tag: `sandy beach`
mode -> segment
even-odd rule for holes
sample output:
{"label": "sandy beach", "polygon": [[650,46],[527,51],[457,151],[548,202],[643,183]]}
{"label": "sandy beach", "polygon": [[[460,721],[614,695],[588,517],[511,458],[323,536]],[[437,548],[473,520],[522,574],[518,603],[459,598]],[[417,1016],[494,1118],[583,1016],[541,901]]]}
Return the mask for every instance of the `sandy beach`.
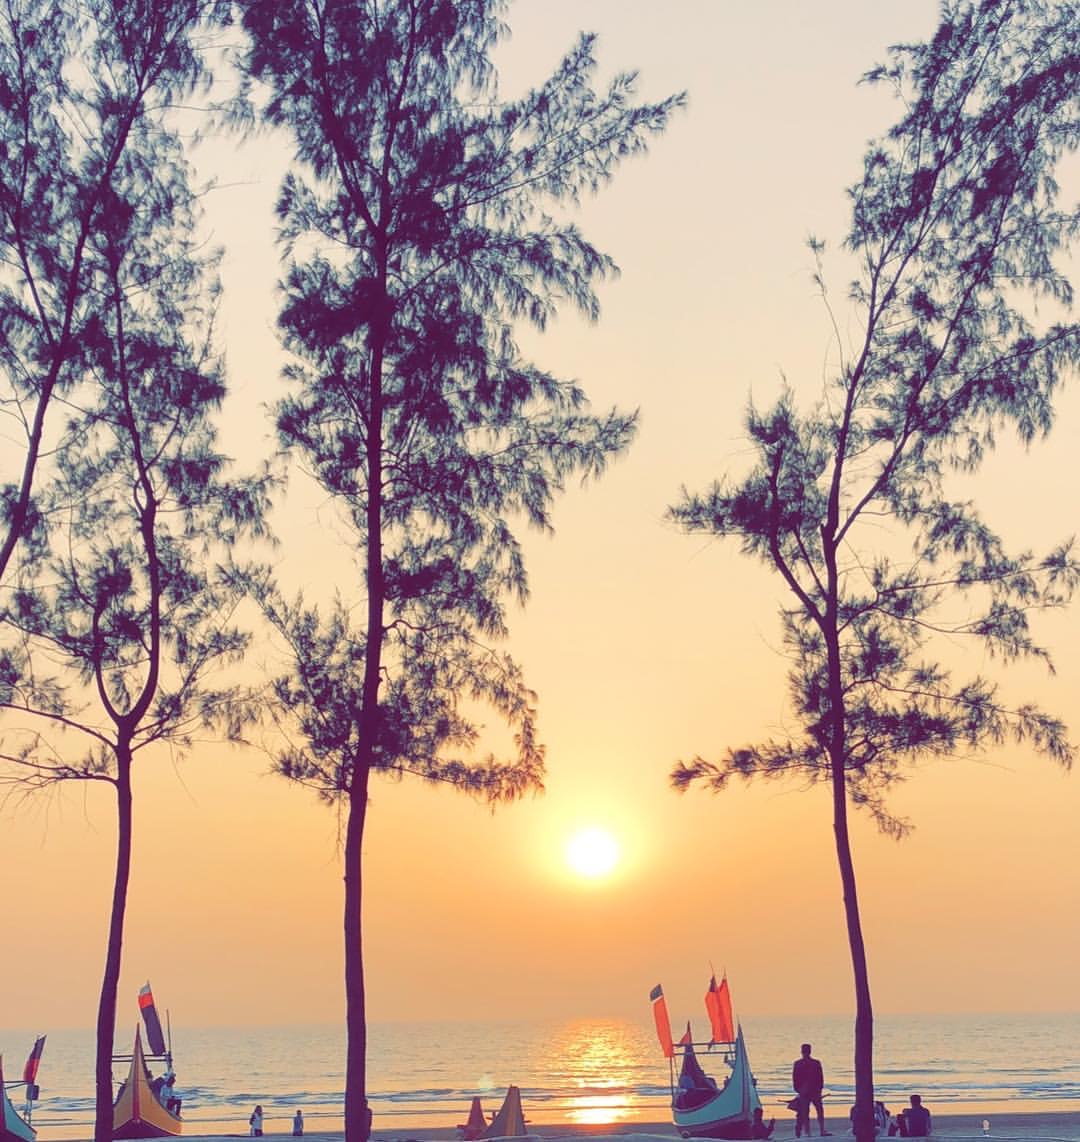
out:
{"label": "sandy beach", "polygon": [[[1080,1109],[1075,1113],[1002,1113],[992,1117],[989,1138],[992,1142],[1080,1142]],[[598,1137],[618,1139],[622,1142],[651,1142],[675,1139],[679,1136],[671,1122],[637,1122],[631,1126],[621,1123],[587,1125],[556,1122],[530,1125],[530,1136],[553,1142],[563,1139],[577,1140]],[[983,1142],[982,1115],[941,1114],[934,1117],[933,1138],[948,1139],[957,1142]],[[374,1128],[371,1142],[457,1142],[461,1133],[453,1127],[407,1130]],[[247,1138],[246,1133],[184,1135],[185,1142],[215,1142],[220,1139]],[[344,1132],[324,1132],[310,1131],[304,1135],[306,1142],[343,1142]],[[772,1142],[787,1142],[795,1137],[792,1121],[778,1120]],[[291,1138],[290,1132],[269,1130],[263,1137]],[[834,1131],[833,1136],[839,1140],[853,1137],[846,1131]]]}

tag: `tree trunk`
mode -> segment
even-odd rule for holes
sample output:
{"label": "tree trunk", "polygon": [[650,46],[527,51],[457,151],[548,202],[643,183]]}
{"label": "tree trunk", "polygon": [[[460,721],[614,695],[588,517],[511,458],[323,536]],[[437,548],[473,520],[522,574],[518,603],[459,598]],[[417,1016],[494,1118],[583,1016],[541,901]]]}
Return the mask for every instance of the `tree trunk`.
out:
{"label": "tree trunk", "polygon": [[362,842],[368,804],[369,777],[375,760],[379,721],[379,693],[383,631],[384,584],[382,534],[382,428],[383,406],[381,384],[387,324],[385,243],[381,239],[378,245],[379,280],[382,285],[382,300],[373,326],[370,362],[370,402],[365,460],[367,492],[365,574],[368,598],[364,679],[359,722],[359,746],[349,779],[349,810],[345,854],[345,953],[347,1056],[345,1103],[345,1142],[367,1142],[371,1131],[371,1115],[366,1096],[366,1004],[362,940]]}
{"label": "tree trunk", "polygon": [[112,1058],[115,1038],[116,1012],[127,895],[130,873],[132,838],[131,758],[129,750],[125,747],[117,750],[117,775],[115,784],[117,799],[117,852],[112,905],[108,935],[106,958],[98,1011],[96,1045],[96,1096],[94,1142],[111,1142],[113,1122]]}
{"label": "tree trunk", "polygon": [[362,845],[367,805],[368,773],[354,772],[350,798],[345,849],[345,896],[344,926],[347,1049],[345,1103],[345,1142],[367,1142],[370,1132],[370,1115],[366,1094],[366,999],[364,975],[362,937]]}
{"label": "tree trunk", "polygon": [[[842,886],[847,932],[853,970],[856,1004],[854,1065],[856,1118],[854,1123],[856,1142],[874,1142],[873,1109],[873,1015],[868,973],[848,826],[846,769],[847,749],[847,728],[839,629],[839,580],[835,542],[838,498],[834,493],[824,547],[827,570],[827,603],[822,630],[826,642],[830,719],[828,750],[831,772],[835,844]],[[840,486],[837,474],[833,492]]]}
{"label": "tree trunk", "polygon": [[843,889],[845,913],[856,995],[855,1042],[854,1058],[856,1119],[854,1125],[857,1142],[874,1142],[873,1036],[873,1015],[868,973],[847,820],[846,782],[841,771],[841,779],[838,783],[834,766],[833,784],[834,804],[834,827],[837,855]]}

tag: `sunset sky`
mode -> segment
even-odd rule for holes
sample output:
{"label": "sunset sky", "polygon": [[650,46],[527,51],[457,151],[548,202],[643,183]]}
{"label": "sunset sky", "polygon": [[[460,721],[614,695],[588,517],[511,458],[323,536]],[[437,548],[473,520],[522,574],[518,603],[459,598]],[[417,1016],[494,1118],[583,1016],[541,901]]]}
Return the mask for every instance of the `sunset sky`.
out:
{"label": "sunset sky", "polygon": [[[548,760],[547,793],[492,813],[454,791],[376,781],[365,848],[368,1008],[373,1019],[620,1015],[647,1019],[649,987],[663,982],[674,1022],[698,1012],[710,965],[727,970],[739,1015],[847,1013],[854,1005],[827,791],[780,784],[677,796],[667,785],[672,763],[782,733],[789,717],[776,581],[730,543],[684,537],[662,518],[684,484],[693,491],[750,463],[741,421],[750,396],[766,404],[785,378],[807,400],[817,394],[831,351],[829,322],[811,281],[808,234],[827,240],[826,270],[845,331],[845,189],[858,175],[865,143],[898,115],[885,93],[856,86],[890,43],[932,35],[936,3],[870,4],[863,0],[667,0],[516,0],[508,13],[512,37],[498,55],[507,96],[543,79],[580,28],[599,32],[602,72],[637,67],[645,98],[687,88],[690,104],[646,158],[627,163],[611,187],[579,211],[583,232],[620,264],[622,277],[601,287],[602,319],[593,327],[570,315],[521,342],[540,366],[580,381],[597,407],[641,408],[639,440],[598,484],[570,488],[555,512],[556,535],[529,537],[530,604],[512,617],[510,647],[537,693]],[[164,753],[137,762],[135,844],[117,1032],[136,1022],[136,989],[148,976],[175,1024],[327,1022],[343,1018],[341,866],[336,813],[268,772],[265,753],[205,744],[177,765]],[[876,1008],[881,1012],[1080,1010],[1080,781],[1021,748],[920,768],[890,804],[917,827],[900,845],[857,818],[853,835]],[[0,1027],[41,1029],[94,1023],[113,874],[115,814],[105,790],[78,788],[31,802],[8,802],[0,818],[7,921],[0,949]],[[207,227],[226,250],[222,331],[233,395],[222,426],[226,448],[248,467],[271,447],[271,426],[259,407],[279,396],[272,203],[287,156],[279,140],[208,142],[195,159],[223,185],[207,198]],[[1075,443],[1080,432],[1080,393],[1064,394],[1055,436],[1029,454],[1006,439],[968,493],[1015,546],[1043,549],[1077,530]],[[356,598],[359,580],[329,506],[297,477],[275,520],[283,542],[275,557],[283,584]],[[1051,615],[1038,630],[1055,657],[1057,676],[1026,666],[1005,675],[1009,691],[1062,714],[1080,739],[1080,614]],[[567,864],[566,844],[582,828],[606,829],[620,848],[611,872],[590,878]],[[275,665],[273,646],[262,644],[250,666]],[[971,673],[996,667],[980,658],[963,660]],[[1074,163],[1065,187],[1076,198],[1080,173]]]}

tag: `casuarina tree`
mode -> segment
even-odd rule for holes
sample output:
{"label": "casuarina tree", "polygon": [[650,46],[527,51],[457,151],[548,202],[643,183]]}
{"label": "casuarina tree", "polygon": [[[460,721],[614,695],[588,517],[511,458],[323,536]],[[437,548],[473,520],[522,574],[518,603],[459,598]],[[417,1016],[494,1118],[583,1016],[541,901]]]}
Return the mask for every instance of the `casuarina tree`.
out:
{"label": "casuarina tree", "polygon": [[120,164],[133,153],[137,162],[154,162],[145,145],[165,113],[207,78],[192,36],[222,4],[220,0],[160,0],[154,3],[95,0],[43,4],[35,0],[7,0],[0,8],[0,378],[0,409],[4,414],[6,450],[0,473],[0,579],[4,578],[18,543],[39,552],[44,536],[42,516],[33,494],[40,459],[59,445],[54,404],[87,375],[82,344],[98,303],[93,251],[112,223],[110,201],[116,190]]}
{"label": "casuarina tree", "polygon": [[[671,777],[678,790],[697,782],[720,791],[733,779],[788,777],[828,785],[855,986],[856,1132],[860,1142],[873,1138],[873,1022],[870,986],[849,833],[849,806],[868,810],[887,833],[900,837],[908,826],[887,807],[887,792],[917,760],[979,750],[1013,735],[1067,767],[1074,756],[1063,722],[1032,704],[1010,703],[992,677],[955,677],[957,647],[968,641],[1002,664],[1025,658],[1051,662],[1029,621],[1033,611],[1065,605],[1076,585],[1078,568],[1069,541],[1045,555],[1010,551],[975,507],[957,494],[960,474],[973,473],[1003,430],[1030,442],[1051,430],[1055,389],[1080,356],[1077,325],[1067,319],[1073,291],[1060,267],[1079,216],[1059,207],[1056,176],[1062,156],[1076,148],[1080,126],[1080,22],[1076,5],[1023,0],[945,3],[939,27],[930,41],[896,47],[866,81],[891,86],[904,109],[895,126],[866,152],[862,176],[849,190],[852,218],[846,245],[858,270],[848,295],[853,316],[836,319],[835,367],[817,404],[804,408],[791,390],[765,411],[751,407],[746,423],[756,459],[748,475],[725,479],[700,495],[685,492],[670,517],[687,532],[739,538],[743,550],[776,571],[789,597],[781,612],[797,735],[731,749],[718,761],[679,763]],[[821,243],[812,242],[824,298]],[[838,331],[854,324],[859,334],[850,346]]]}
{"label": "casuarina tree", "polygon": [[[543,768],[532,697],[516,664],[496,647],[506,628],[506,604],[528,593],[518,525],[549,528],[551,502],[570,476],[592,477],[629,444],[635,416],[591,413],[581,390],[524,360],[514,339],[519,322],[543,328],[561,304],[596,316],[595,284],[615,267],[565,217],[565,206],[605,185],[622,159],[644,150],[682,101],[680,95],[652,104],[636,100],[633,75],[619,74],[603,91],[596,86],[593,38],[583,35],[544,84],[513,101],[499,100],[491,53],[501,33],[502,0],[268,0],[240,4],[250,44],[246,65],[269,123],[292,134],[297,163],[282,187],[277,209],[289,261],[280,321],[292,389],[276,410],[279,436],[340,506],[352,534],[363,579],[324,612],[302,598],[289,602],[262,579],[259,590],[271,618],[295,650],[295,667],[276,684],[281,711],[303,731],[278,757],[278,769],[345,805],[345,948],[348,1045],[345,1123],[348,1142],[366,1139],[371,1125],[366,1093],[366,1007],[362,952],[362,840],[373,773],[410,774],[464,788],[495,802],[541,786]],[[486,755],[478,717],[494,709],[513,733],[513,747]]]}
{"label": "casuarina tree", "polygon": [[[265,479],[230,481],[212,422],[225,394],[221,363],[213,343],[217,290],[215,258],[204,253],[197,232],[198,205],[176,133],[143,122],[137,147],[128,147],[115,164],[83,262],[87,286],[79,333],[79,375],[64,386],[65,421],[40,494],[38,547],[18,546],[3,603],[0,651],[3,779],[24,792],[70,780],[103,783],[116,796],[117,856],[97,1026],[95,1141],[111,1142],[113,1124],[112,1057],[133,829],[132,770],[136,757],[156,746],[175,755],[186,748],[197,725],[212,725],[234,738],[252,708],[218,671],[241,656],[248,638],[233,622],[239,594],[217,561],[225,562],[238,539],[261,533],[266,494]],[[125,33],[137,37],[150,34],[140,26]]]}

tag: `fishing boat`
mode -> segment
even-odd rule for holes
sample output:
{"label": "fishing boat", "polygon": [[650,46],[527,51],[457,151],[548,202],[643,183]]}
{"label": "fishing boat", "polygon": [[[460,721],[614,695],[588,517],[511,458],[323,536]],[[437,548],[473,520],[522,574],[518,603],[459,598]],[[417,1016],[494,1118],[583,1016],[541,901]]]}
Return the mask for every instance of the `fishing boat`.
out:
{"label": "fishing boat", "polygon": [[[36,1041],[24,1068],[22,1079],[5,1083],[2,1056],[0,1056],[0,1142],[34,1142],[37,1132],[31,1124],[33,1102],[37,1100],[39,1091],[36,1081],[38,1066],[46,1036],[40,1036]],[[8,1095],[8,1085],[13,1087],[25,1084],[25,1108],[22,1114],[13,1106]]]}
{"label": "fishing boat", "polygon": [[[113,1138],[118,1139],[139,1139],[178,1136],[183,1132],[179,1101],[172,1093],[173,1072],[171,1038],[166,1042],[148,982],[139,992],[139,1006],[146,1028],[149,1051],[144,1053],[140,1026],[136,1027],[133,1051],[130,1056],[114,1056],[114,1062],[127,1060],[130,1064],[127,1076],[118,1089],[113,1108]],[[157,1060],[165,1064],[162,1073],[155,1078],[151,1075],[147,1059]]]}
{"label": "fishing boat", "polygon": [[[714,974],[704,999],[712,1033],[709,1041],[694,1042],[689,1020],[684,1035],[674,1043],[662,988],[658,984],[650,995],[659,1040],[669,1063],[673,1121],[682,1138],[752,1139],[755,1113],[762,1106],[750,1066],[742,1026],[734,1024],[726,976],[718,986]],[[720,1084],[703,1070],[696,1051],[703,1049],[723,1064],[727,1073]]]}

